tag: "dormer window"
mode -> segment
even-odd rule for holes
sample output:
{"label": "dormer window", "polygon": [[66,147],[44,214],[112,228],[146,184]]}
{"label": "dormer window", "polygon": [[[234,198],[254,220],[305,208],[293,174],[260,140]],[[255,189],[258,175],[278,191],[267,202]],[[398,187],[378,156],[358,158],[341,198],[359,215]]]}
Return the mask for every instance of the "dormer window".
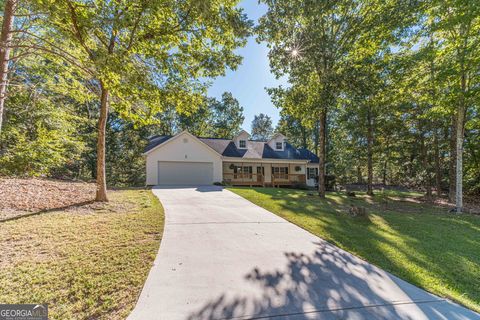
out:
{"label": "dormer window", "polygon": [[281,142],[276,142],[276,150],[282,150],[283,148],[283,143]]}
{"label": "dormer window", "polygon": [[246,131],[242,130],[237,136],[233,138],[233,141],[235,145],[238,149],[247,149],[247,142],[250,136]]}

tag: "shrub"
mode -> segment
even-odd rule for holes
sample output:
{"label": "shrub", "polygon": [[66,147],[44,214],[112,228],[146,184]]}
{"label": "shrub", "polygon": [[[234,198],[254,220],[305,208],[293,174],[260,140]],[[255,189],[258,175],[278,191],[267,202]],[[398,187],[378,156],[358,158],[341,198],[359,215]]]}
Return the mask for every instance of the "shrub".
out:
{"label": "shrub", "polygon": [[302,190],[309,190],[310,188],[304,183],[294,183],[292,186],[292,188]]}

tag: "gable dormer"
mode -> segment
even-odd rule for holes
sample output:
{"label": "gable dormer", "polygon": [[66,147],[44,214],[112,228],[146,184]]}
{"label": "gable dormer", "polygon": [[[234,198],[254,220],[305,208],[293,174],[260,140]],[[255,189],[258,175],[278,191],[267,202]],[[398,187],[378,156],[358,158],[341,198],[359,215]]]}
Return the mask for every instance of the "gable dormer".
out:
{"label": "gable dormer", "polygon": [[284,151],[285,149],[285,143],[286,137],[280,133],[277,133],[272,136],[272,137],[268,142],[268,144],[273,150],[278,151]]}
{"label": "gable dormer", "polygon": [[248,141],[250,137],[250,134],[244,130],[242,130],[233,140],[233,141],[238,149],[247,149],[248,145]]}

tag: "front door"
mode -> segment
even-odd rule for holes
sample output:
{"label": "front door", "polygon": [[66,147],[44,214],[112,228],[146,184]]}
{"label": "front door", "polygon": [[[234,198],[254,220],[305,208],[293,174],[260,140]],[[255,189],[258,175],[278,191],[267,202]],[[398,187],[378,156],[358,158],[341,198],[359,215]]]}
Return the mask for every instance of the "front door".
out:
{"label": "front door", "polygon": [[264,176],[264,167],[257,167],[257,182],[263,182]]}

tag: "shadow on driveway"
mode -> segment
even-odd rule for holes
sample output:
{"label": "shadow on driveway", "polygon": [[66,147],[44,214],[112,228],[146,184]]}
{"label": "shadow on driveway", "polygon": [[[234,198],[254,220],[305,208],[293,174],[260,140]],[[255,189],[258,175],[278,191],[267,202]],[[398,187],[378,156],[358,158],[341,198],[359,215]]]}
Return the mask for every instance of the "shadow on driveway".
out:
{"label": "shadow on driveway", "polygon": [[438,319],[459,320],[480,319],[479,315],[467,309],[428,293],[393,276],[325,242],[316,243],[318,249],[311,255],[300,254],[292,252],[285,253],[286,267],[272,272],[264,272],[258,266],[245,275],[244,280],[252,283],[261,288],[262,294],[260,298],[241,297],[233,298],[223,295],[214,300],[207,302],[202,308],[188,316],[188,320],[235,319],[264,319],[268,318],[301,320],[305,319],[403,319],[407,320]]}

